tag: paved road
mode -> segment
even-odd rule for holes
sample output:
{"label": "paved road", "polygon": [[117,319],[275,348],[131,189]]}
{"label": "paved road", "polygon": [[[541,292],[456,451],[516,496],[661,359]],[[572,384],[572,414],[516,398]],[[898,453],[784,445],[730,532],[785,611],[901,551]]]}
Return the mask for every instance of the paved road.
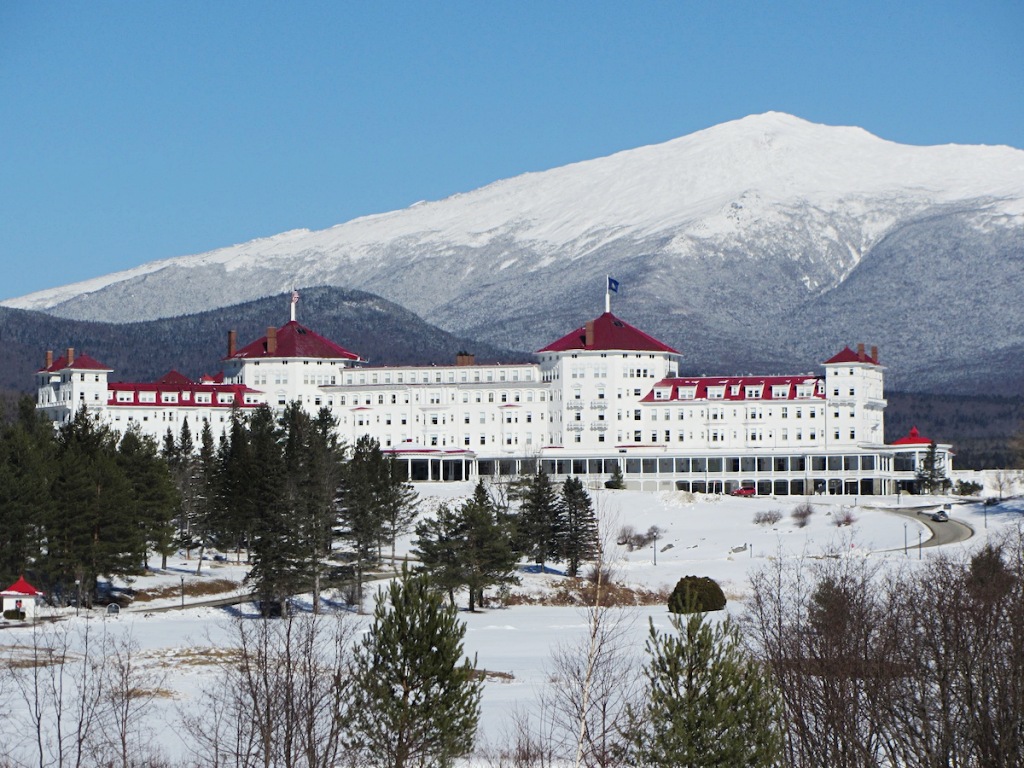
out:
{"label": "paved road", "polygon": [[[931,514],[941,508],[939,504],[908,507],[885,508],[886,510],[921,523],[931,531],[932,536],[921,545],[926,548],[942,546],[966,541],[974,535],[974,530],[970,526],[951,517],[948,522],[936,522],[931,520]],[[916,537],[912,536],[909,544],[912,548],[917,546]]]}

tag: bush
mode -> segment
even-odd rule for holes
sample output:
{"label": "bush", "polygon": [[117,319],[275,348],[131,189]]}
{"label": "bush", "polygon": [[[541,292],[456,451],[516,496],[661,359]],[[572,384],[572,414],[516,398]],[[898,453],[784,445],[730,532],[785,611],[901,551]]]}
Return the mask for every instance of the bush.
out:
{"label": "bush", "polygon": [[812,505],[806,502],[803,502],[795,507],[792,512],[791,515],[798,527],[802,528],[807,526],[810,518],[814,512]]}
{"label": "bush", "polygon": [[833,521],[836,527],[843,527],[850,526],[855,523],[857,519],[851,510],[847,509],[841,509],[835,516]]}
{"label": "bush", "polygon": [[625,488],[624,481],[620,466],[616,462],[611,477],[604,483],[605,489],[615,489],[620,490]]}
{"label": "bush", "polygon": [[9,620],[18,620],[23,621],[26,617],[25,612],[14,609],[11,609],[3,611],[3,618]]}
{"label": "bush", "polygon": [[960,496],[974,496],[979,494],[983,488],[982,484],[971,481],[965,481],[961,480],[956,483],[954,494]]}
{"label": "bush", "polygon": [[753,522],[758,525],[775,525],[781,520],[782,514],[780,510],[758,511],[754,516]]}
{"label": "bush", "polygon": [[677,583],[668,601],[668,610],[675,614],[715,611],[724,609],[726,602],[726,598],[719,584],[709,577],[691,576],[682,577]]}
{"label": "bush", "polygon": [[664,532],[656,526],[651,526],[646,533],[637,533],[632,526],[627,525],[621,528],[617,540],[617,544],[626,547],[628,551],[645,548],[653,543]]}

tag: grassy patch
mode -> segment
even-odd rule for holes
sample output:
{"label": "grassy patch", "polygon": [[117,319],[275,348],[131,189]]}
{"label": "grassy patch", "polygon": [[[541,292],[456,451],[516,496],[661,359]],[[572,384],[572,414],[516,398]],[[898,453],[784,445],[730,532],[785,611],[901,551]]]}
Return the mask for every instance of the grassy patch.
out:
{"label": "grassy patch", "polygon": [[[220,579],[186,580],[184,585],[185,597],[198,597],[219,595],[233,591],[239,588],[240,584],[234,580],[220,578]],[[159,599],[180,598],[182,591],[181,585],[171,585],[164,587],[134,591],[134,602],[147,602]]]}

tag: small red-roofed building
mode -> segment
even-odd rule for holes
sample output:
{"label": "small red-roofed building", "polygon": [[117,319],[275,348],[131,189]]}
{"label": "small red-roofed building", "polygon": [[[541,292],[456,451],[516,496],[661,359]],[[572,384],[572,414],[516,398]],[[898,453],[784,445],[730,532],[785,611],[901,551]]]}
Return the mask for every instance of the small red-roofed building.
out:
{"label": "small red-roofed building", "polygon": [[23,615],[23,620],[32,620],[38,615],[39,607],[43,603],[44,593],[32,586],[22,575],[16,582],[0,593],[0,600],[5,618],[12,612]]}

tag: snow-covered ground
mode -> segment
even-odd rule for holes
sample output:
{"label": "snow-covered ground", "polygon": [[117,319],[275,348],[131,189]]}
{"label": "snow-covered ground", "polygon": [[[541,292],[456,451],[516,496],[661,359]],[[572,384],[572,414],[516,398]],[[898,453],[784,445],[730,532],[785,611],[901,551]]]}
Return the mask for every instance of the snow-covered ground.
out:
{"label": "snow-covered ground", "polygon": [[[826,498],[822,497],[736,498],[622,491],[594,491],[595,506],[612,537],[626,524],[641,532],[655,525],[663,531],[657,542],[656,564],[654,546],[631,552],[617,546],[613,556],[616,580],[632,585],[668,589],[687,573],[715,578],[723,585],[732,613],[741,613],[751,577],[775,558],[813,557],[827,552],[923,567],[937,551],[972,547],[1024,522],[1024,500],[1008,501],[986,510],[980,503],[962,504],[955,500],[915,497]],[[200,577],[195,576],[195,561],[172,557],[168,569],[135,580],[135,589],[155,590],[164,588],[168,595],[110,616],[98,610],[87,616],[64,610],[63,625],[90,622],[110,633],[129,633],[139,645],[146,664],[167,672],[165,687],[174,695],[158,699],[153,716],[171,725],[205,687],[215,684],[216,667],[204,662],[210,648],[228,642],[233,617],[256,616],[252,605],[153,612],[153,608],[181,604],[174,587],[218,579],[241,580],[246,569],[231,562],[207,562]],[[586,615],[581,608],[519,605],[461,614],[467,625],[465,650],[485,670],[505,674],[486,683],[480,732],[484,740],[500,740],[515,709],[529,709],[550,677],[550,654],[557,645],[579,643],[586,633]],[[892,507],[934,506],[944,501],[953,501],[952,517],[971,526],[976,532],[969,542],[917,551],[918,533],[926,543],[931,531],[917,520],[892,514]],[[643,653],[649,619],[664,628],[669,622],[663,605],[626,609],[625,618],[638,655]],[[423,485],[416,488],[428,507],[443,498],[454,499],[472,492],[469,484]],[[168,754],[183,755],[187,735],[173,725],[153,728]],[[558,574],[524,573],[517,591],[543,593],[564,578]],[[6,650],[31,644],[31,627],[10,625],[0,630],[0,645]],[[808,499],[815,509],[807,526],[800,529],[790,515],[794,506]],[[755,513],[776,510],[783,516],[774,527],[754,524]],[[368,626],[373,596],[366,601],[366,614],[349,616],[362,629]],[[834,520],[850,515],[856,520],[849,526],[837,527]],[[399,552],[408,552],[411,541],[401,542]]]}

